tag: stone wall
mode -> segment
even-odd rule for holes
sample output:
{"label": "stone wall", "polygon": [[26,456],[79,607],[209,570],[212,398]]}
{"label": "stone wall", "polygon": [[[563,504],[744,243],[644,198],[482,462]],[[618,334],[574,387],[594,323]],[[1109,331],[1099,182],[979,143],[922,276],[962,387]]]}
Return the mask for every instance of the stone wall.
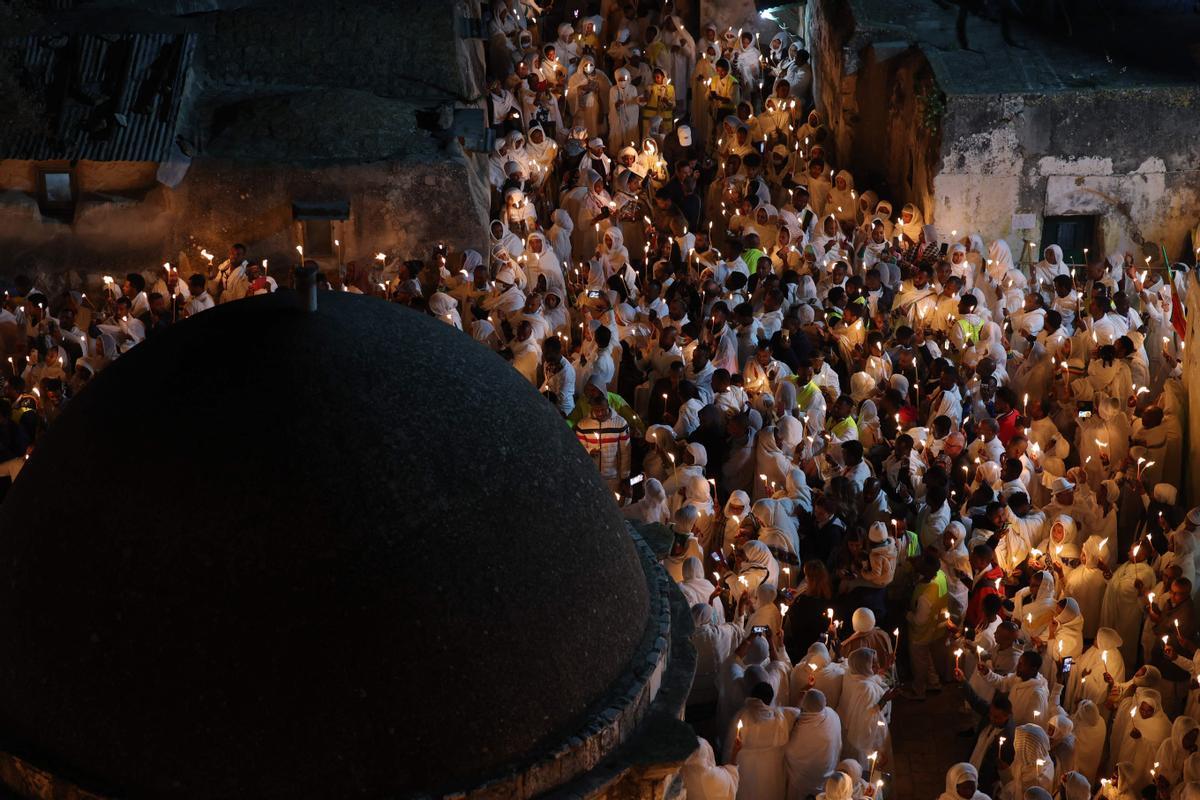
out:
{"label": "stone wall", "polygon": [[[1189,233],[1200,217],[1200,143],[1190,131],[1200,110],[1200,91],[1191,87],[1130,90],[1077,90],[1035,95],[959,95],[948,98],[940,165],[934,180],[933,204],[926,207],[940,228],[979,231],[987,238],[1003,234],[1016,254],[1024,238],[1040,242],[1042,215],[1098,215],[1097,247],[1104,252],[1133,250],[1163,242],[1171,258],[1182,258],[1190,248]],[[1014,231],[1012,216],[1018,213],[1035,215],[1035,229]]]}
{"label": "stone wall", "polygon": [[[1200,219],[1200,142],[1190,131],[1200,110],[1200,90],[1195,87],[1057,88],[1040,94],[950,93],[941,115],[930,113],[927,98],[937,89],[936,77],[923,51],[897,30],[862,32],[856,22],[849,2],[814,0],[807,5],[807,24],[814,57],[814,97],[829,121],[839,162],[852,165],[859,189],[872,188],[896,203],[915,202],[941,232],[980,232],[987,241],[1002,235],[1019,254],[1026,240],[1040,241],[1043,216],[1097,215],[1097,251],[1136,250],[1163,242],[1171,258],[1181,258],[1190,250],[1189,234]],[[1016,214],[1033,215],[1034,227],[1017,230],[1013,221]]]}
{"label": "stone wall", "polygon": [[[222,255],[234,240],[246,243],[255,259],[267,258],[281,265],[293,262],[300,226],[292,220],[292,200],[349,200],[352,219],[335,225],[334,236],[342,240],[344,259],[370,260],[379,250],[404,258],[426,256],[433,240],[445,240],[453,250],[485,248],[488,198],[476,157],[447,154],[445,160],[431,163],[391,162],[370,165],[310,168],[248,165],[210,159],[197,159],[181,185],[173,190],[154,182],[155,164],[80,163],[80,193],[88,192],[71,224],[42,218],[29,186],[28,191],[10,190],[0,196],[0,275],[31,274],[48,290],[95,284],[101,275],[153,269],[166,260],[181,265],[185,274],[204,265],[198,254],[201,247]],[[0,186],[22,186],[30,162],[1,162]]]}
{"label": "stone wall", "polygon": [[834,0],[815,0],[808,4],[806,25],[814,59],[814,99],[831,132],[835,162],[850,166],[859,190],[872,189],[895,205],[897,213],[905,202],[914,202],[923,208],[933,207],[933,175],[937,165],[940,142],[938,131],[921,126],[922,94],[927,91],[933,74],[920,52],[902,43],[872,45],[858,34],[848,4]]}

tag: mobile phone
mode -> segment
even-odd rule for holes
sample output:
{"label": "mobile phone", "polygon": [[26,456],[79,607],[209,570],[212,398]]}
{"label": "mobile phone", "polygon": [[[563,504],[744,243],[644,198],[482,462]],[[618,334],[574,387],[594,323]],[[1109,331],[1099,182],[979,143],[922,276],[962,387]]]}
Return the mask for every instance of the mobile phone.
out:
{"label": "mobile phone", "polygon": [[587,290],[587,296],[592,299],[599,299],[602,295],[601,291],[597,290]]}
{"label": "mobile phone", "polygon": [[1082,419],[1090,418],[1094,411],[1094,401],[1082,401],[1078,403],[1078,417]]}
{"label": "mobile phone", "polygon": [[758,626],[752,626],[752,633],[754,634],[766,636],[769,632],[769,627],[760,625]]}
{"label": "mobile phone", "polygon": [[631,487],[640,484],[644,478],[644,474],[638,474],[630,479],[629,483]]}
{"label": "mobile phone", "polygon": [[1062,670],[1065,675],[1070,672],[1073,666],[1073,658],[1068,656],[1069,657],[1064,658]]}
{"label": "mobile phone", "polygon": [[940,246],[939,254],[944,257],[947,253],[949,248],[949,242],[943,242]]}

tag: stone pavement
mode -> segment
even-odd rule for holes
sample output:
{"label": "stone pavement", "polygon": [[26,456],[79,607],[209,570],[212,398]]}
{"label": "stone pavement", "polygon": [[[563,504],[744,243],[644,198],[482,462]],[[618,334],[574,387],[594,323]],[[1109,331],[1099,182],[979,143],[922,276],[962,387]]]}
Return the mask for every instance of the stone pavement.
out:
{"label": "stone pavement", "polygon": [[955,733],[968,727],[974,721],[962,709],[960,688],[956,685],[946,685],[939,694],[930,694],[925,702],[914,702],[897,697],[893,704],[892,730],[894,767],[891,771],[893,775],[893,799],[898,800],[935,800],[944,790],[945,774],[951,764],[968,759],[975,739],[958,738]]}

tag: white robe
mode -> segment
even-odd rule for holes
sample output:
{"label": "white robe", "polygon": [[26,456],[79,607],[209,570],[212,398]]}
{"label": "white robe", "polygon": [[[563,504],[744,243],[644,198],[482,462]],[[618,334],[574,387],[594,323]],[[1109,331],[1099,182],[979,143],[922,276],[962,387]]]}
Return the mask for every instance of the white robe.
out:
{"label": "white robe", "polygon": [[837,711],[843,722],[843,752],[846,757],[858,761],[865,771],[871,767],[867,756],[873,752],[885,752],[889,734],[888,723],[890,715],[890,702],[880,709],[879,702],[887,690],[882,677],[874,674],[865,676],[847,672],[843,682],[842,693]]}
{"label": "white robe", "polygon": [[745,800],[760,800],[764,798],[781,798],[785,796],[787,780],[784,753],[792,726],[800,715],[799,709],[767,706],[758,698],[749,698],[730,726],[727,734],[728,748],[732,751],[733,743],[738,736],[737,723],[741,722],[743,726],[740,732],[741,747],[736,757],[739,775],[738,798]]}
{"label": "white robe", "polygon": [[802,712],[792,731],[785,753],[788,782],[787,800],[803,800],[811,794],[818,794],[823,790],[825,777],[833,771],[839,759],[842,745],[841,720],[832,708],[827,707],[818,712]]}

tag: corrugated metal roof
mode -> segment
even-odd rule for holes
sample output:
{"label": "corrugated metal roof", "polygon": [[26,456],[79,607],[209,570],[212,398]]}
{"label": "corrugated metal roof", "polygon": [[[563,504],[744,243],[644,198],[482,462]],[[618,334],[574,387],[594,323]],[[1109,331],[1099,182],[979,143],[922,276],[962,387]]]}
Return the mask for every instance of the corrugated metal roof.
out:
{"label": "corrugated metal roof", "polygon": [[195,34],[139,34],[72,35],[53,37],[28,37],[19,45],[24,68],[45,98],[46,134],[26,134],[9,139],[0,130],[0,158],[45,160],[58,159],[113,161],[164,161],[171,151],[187,78],[196,45]]}

